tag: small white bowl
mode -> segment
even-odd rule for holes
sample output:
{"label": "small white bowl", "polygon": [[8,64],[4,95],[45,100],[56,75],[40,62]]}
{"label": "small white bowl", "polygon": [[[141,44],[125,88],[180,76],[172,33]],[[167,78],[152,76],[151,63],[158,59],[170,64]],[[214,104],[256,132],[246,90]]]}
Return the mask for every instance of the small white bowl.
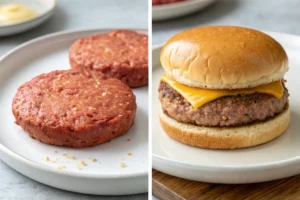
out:
{"label": "small white bowl", "polygon": [[15,34],[23,32],[35,27],[41,24],[47,20],[54,13],[54,9],[56,4],[56,0],[0,0],[0,5],[5,4],[21,4],[26,6],[36,11],[38,15],[34,17],[24,21],[1,24],[0,25],[0,36],[6,36]]}
{"label": "small white bowl", "polygon": [[152,6],[152,21],[158,21],[165,20],[182,16],[190,14],[202,9],[206,7],[215,1],[216,0],[188,0],[184,1],[175,3],[159,5]]}

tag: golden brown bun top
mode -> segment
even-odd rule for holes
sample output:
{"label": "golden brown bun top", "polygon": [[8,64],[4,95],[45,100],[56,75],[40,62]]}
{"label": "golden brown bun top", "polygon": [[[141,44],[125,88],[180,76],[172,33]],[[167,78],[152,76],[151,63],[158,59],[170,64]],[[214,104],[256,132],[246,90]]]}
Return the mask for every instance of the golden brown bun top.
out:
{"label": "golden brown bun top", "polygon": [[184,31],[177,34],[167,41],[162,50],[160,59],[161,63],[167,74],[177,81],[183,84],[195,87],[218,89],[224,89],[247,88],[269,83],[274,81],[281,80],[288,69],[288,60],[286,52],[280,44],[270,36],[259,31],[247,28],[231,26],[207,26]]}

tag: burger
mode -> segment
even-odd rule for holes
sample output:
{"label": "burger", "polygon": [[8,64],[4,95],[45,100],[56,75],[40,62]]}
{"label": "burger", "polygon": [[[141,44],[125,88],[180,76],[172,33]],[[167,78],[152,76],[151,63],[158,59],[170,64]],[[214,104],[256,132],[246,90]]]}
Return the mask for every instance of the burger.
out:
{"label": "burger", "polygon": [[284,83],[284,75],[288,70],[288,57],[282,46],[274,39],[265,33],[248,28],[231,26],[210,26],[186,30],[175,35],[167,41],[162,50],[160,58],[162,66],[166,73],[161,78],[158,91],[162,109],[160,120],[163,129],[171,138],[188,145],[204,148],[217,149],[232,149],[250,147],[265,143],[279,137],[288,128],[290,121],[290,113],[288,101],[288,91]]}

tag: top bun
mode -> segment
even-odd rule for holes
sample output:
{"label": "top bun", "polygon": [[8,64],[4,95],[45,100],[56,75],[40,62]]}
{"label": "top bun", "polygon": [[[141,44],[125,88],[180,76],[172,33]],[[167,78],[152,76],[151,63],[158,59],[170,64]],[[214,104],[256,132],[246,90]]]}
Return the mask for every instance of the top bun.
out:
{"label": "top bun", "polygon": [[230,26],[208,26],[187,30],[177,34],[167,41],[162,50],[160,59],[163,67],[169,76],[178,82],[190,86],[195,87],[215,89],[228,89],[249,88],[276,81],[281,80],[288,69],[288,60],[286,52],[280,44],[270,36],[259,31],[247,28]]}

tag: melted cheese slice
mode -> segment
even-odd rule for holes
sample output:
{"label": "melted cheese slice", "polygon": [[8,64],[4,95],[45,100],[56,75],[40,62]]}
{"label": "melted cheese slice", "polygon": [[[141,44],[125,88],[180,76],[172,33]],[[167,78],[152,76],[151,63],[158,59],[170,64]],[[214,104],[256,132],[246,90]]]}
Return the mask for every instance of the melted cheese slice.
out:
{"label": "melted cheese slice", "polygon": [[272,95],[276,97],[277,98],[281,98],[283,94],[284,90],[281,81],[278,81],[248,89],[233,89],[235,90],[222,89],[218,90],[214,89],[205,89],[193,87],[190,87],[179,83],[170,79],[166,74],[161,77],[162,81],[166,82],[166,83],[180,94],[196,109],[209,102],[222,97],[227,96],[233,96],[241,94],[251,94],[256,92],[259,93],[264,93]]}

